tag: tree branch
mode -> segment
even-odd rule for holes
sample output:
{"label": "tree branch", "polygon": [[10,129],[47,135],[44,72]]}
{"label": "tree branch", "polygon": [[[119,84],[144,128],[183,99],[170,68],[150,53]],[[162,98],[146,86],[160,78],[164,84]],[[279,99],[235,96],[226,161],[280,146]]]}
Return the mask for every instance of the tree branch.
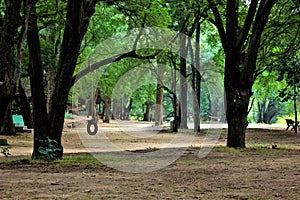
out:
{"label": "tree branch", "polygon": [[256,8],[258,3],[258,0],[252,0],[246,17],[243,28],[238,39],[237,44],[237,48],[240,50],[243,44],[246,39],[251,27],[252,23],[253,20],[256,12]]}
{"label": "tree branch", "polygon": [[226,49],[226,34],[222,20],[218,9],[215,4],[212,0],[208,0],[209,4],[210,7],[212,11],[215,18],[214,23],[215,21],[214,25],[217,27],[224,50]]}
{"label": "tree branch", "polygon": [[247,60],[246,62],[248,66],[245,66],[243,71],[242,74],[246,76],[248,75],[246,74],[252,74],[252,76],[249,81],[253,82],[254,80],[254,71],[256,67],[256,63],[258,54],[258,51],[261,39],[261,36],[265,26],[268,21],[268,18],[272,8],[276,2],[276,0],[263,0],[265,1],[261,1],[256,15],[252,30],[253,30],[251,35],[250,38],[250,42],[248,47]]}
{"label": "tree branch", "polygon": [[22,54],[24,43],[25,40],[27,35],[28,25],[28,21],[31,8],[32,4],[27,0],[23,0],[24,8],[23,7],[24,13],[24,17],[21,32],[19,40],[17,47],[16,64],[16,68],[15,72],[14,77],[16,83],[16,87],[15,92],[18,93],[19,89],[19,83],[21,70]]}
{"label": "tree branch", "polygon": [[99,62],[95,63],[79,72],[74,76],[73,77],[70,86],[70,88],[81,78],[91,72],[100,68],[101,67],[114,62],[120,61],[121,59],[128,58],[148,59],[152,59],[156,57],[160,51],[157,51],[155,54],[147,56],[141,56],[136,54],[136,50],[132,50],[132,51],[120,54],[103,60]]}

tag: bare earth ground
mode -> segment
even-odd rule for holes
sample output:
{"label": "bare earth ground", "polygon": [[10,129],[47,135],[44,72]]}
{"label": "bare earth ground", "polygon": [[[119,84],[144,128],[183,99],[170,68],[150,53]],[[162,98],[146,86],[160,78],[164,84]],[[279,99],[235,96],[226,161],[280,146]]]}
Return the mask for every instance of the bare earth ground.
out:
{"label": "bare earth ground", "polygon": [[[300,133],[296,134],[290,131],[285,131],[285,126],[269,126],[253,125],[248,129],[246,138],[248,149],[235,149],[225,148],[226,138],[226,129],[209,131],[204,131],[195,137],[193,142],[181,157],[168,166],[153,172],[143,173],[131,173],[119,171],[98,162],[91,157],[89,162],[83,161],[89,154],[86,148],[86,141],[85,124],[75,124],[77,128],[65,128],[63,135],[63,145],[67,154],[64,160],[48,164],[41,162],[34,162],[30,160],[30,154],[32,150],[32,134],[20,134],[16,136],[0,136],[0,138],[7,138],[10,146],[11,158],[0,157],[0,199],[294,199],[300,199]],[[163,148],[164,144],[170,143],[176,137],[182,139],[195,136],[191,133],[182,133],[178,135],[164,131],[158,132],[153,130],[152,124],[139,122],[114,122],[110,124],[101,124],[100,132],[96,135],[106,135],[110,142],[118,146],[119,150],[126,150],[142,155],[154,150]],[[211,132],[212,136],[220,134],[216,147],[204,158],[198,158],[198,152],[209,143],[203,142]],[[185,142],[178,142],[169,147],[175,151],[184,146]],[[78,160],[70,162],[65,161],[74,154],[78,155]],[[98,152],[104,155],[113,149],[100,148]],[[274,149],[267,148],[273,143],[278,146]],[[150,133],[149,128],[154,132],[153,136],[145,133]],[[93,140],[100,139],[95,136]]]}

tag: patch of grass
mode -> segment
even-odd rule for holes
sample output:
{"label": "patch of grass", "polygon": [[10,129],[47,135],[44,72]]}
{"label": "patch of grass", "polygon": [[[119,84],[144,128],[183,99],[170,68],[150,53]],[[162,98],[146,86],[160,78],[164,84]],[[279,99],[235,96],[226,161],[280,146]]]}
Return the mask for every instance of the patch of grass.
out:
{"label": "patch of grass", "polygon": [[215,146],[214,149],[215,150],[219,152],[226,152],[235,153],[239,153],[243,150],[244,150],[246,149],[238,148],[232,148],[224,146]]}
{"label": "patch of grass", "polygon": [[62,159],[56,161],[57,164],[98,164],[99,162],[93,155],[89,154],[65,154]]}
{"label": "patch of grass", "polygon": [[[56,160],[52,163],[58,165],[66,165],[79,164],[77,165],[86,164],[98,164],[99,162],[96,158],[89,154],[65,154],[63,157],[63,159]],[[0,164],[23,165],[21,164],[42,164],[45,162],[42,160],[32,160],[30,156],[17,156],[15,157],[9,157],[4,159],[0,159]]]}
{"label": "patch of grass", "polygon": [[199,162],[199,159],[196,157],[190,157],[180,160],[184,162],[186,163],[190,163],[193,164]]}
{"label": "patch of grass", "polygon": [[6,164],[17,165],[27,163],[27,164],[31,162],[32,162],[30,157],[28,156],[10,156],[10,157],[3,159],[4,158],[0,159],[0,164]]}

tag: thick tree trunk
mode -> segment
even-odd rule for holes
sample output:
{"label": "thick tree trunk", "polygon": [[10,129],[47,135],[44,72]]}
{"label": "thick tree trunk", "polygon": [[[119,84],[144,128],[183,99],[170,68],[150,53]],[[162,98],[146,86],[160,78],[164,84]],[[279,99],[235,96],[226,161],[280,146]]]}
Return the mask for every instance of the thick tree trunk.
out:
{"label": "thick tree trunk", "polygon": [[29,25],[27,36],[29,51],[30,63],[29,67],[30,81],[32,97],[32,110],[33,108],[32,116],[34,124],[34,146],[32,156],[33,159],[40,159],[42,155],[40,153],[40,148],[44,144],[43,141],[47,139],[49,136],[50,131],[48,122],[47,117],[46,101],[45,98],[43,82],[43,73],[40,47],[40,43],[37,24],[36,9],[35,4],[31,10],[30,16]]}
{"label": "thick tree trunk", "polygon": [[0,111],[1,115],[0,120],[1,120],[0,129],[0,135],[13,135],[15,134],[14,127],[12,119],[11,101],[10,99],[5,100],[2,98],[0,98],[2,103],[1,105],[0,103]]}
{"label": "thick tree trunk", "polygon": [[186,43],[186,37],[184,36],[180,36],[180,95],[179,99],[180,105],[180,128],[184,129],[188,129],[187,122],[187,83],[186,76],[187,78],[186,65],[186,58],[187,54]]}
{"label": "thick tree trunk", "polygon": [[[237,111],[238,108],[234,108],[230,107],[232,108],[228,108],[227,112],[228,132],[227,146],[230,147],[238,147],[242,148],[246,147],[245,141],[245,137],[246,129],[248,124],[247,119],[247,110],[245,114],[245,112],[241,112],[241,110],[239,110]],[[229,109],[234,109],[235,111],[235,113],[234,113]],[[239,113],[241,115],[236,115]]]}
{"label": "thick tree trunk", "polygon": [[261,102],[258,102],[258,108],[257,119],[257,123],[263,123],[263,115],[265,103],[263,100],[263,102],[259,103]]}
{"label": "thick tree trunk", "polygon": [[144,114],[143,121],[151,121],[151,112],[153,104],[151,101],[147,101],[146,104],[146,109]]}
{"label": "thick tree trunk", "polygon": [[0,46],[0,134],[13,134],[14,132],[13,126],[10,106],[16,92],[16,86],[14,80],[15,66],[14,57],[14,53],[15,37],[17,33],[17,29],[19,24],[20,16],[21,4],[22,0],[16,0],[14,1],[5,1],[6,6],[5,17],[4,17],[1,31]]}
{"label": "thick tree trunk", "polygon": [[[189,47],[192,72],[192,85],[193,93],[192,97],[193,103],[193,111],[194,128],[194,132],[200,132],[200,103],[199,101],[200,99],[197,92],[198,87],[197,87],[196,83],[199,84],[199,80],[197,80],[197,69],[195,65],[198,64],[199,64],[194,57],[194,52],[193,48],[191,44],[191,40],[192,39],[188,38],[188,45]],[[198,52],[197,49],[199,50],[199,48],[195,48],[195,56],[198,57],[199,57],[199,51]],[[196,44],[196,47],[199,45],[197,44]]]}
{"label": "thick tree trunk", "polygon": [[[239,147],[243,148],[246,147],[245,143],[245,139],[246,129],[248,125],[247,117],[248,113],[248,106],[250,98],[252,94],[251,89],[252,85],[251,84],[246,87],[236,79],[237,76],[232,75],[240,72],[234,71],[236,73],[230,72],[230,76],[225,76],[225,80],[226,104],[226,115],[228,124],[228,128],[227,147]],[[233,61],[233,63],[238,62],[236,58],[235,61],[233,58],[229,59],[227,58],[227,64],[229,65],[232,63],[228,63]],[[238,70],[236,67],[232,66],[231,70]]]}
{"label": "thick tree trunk", "polygon": [[112,120],[114,120],[119,119],[118,104],[117,100],[115,99],[113,99],[112,102]]}
{"label": "thick tree trunk", "polygon": [[130,114],[132,106],[133,100],[134,99],[130,98],[129,103],[127,107],[125,106],[127,105],[123,104],[123,112],[122,116],[123,115],[122,119],[125,120],[130,120]]}
{"label": "thick tree trunk", "polygon": [[266,114],[264,118],[264,122],[268,124],[271,124],[272,120],[277,115],[278,111],[278,107],[276,105],[276,101],[272,100],[271,99],[268,103],[268,104],[265,114]]}
{"label": "thick tree trunk", "polygon": [[252,94],[251,89],[253,84],[246,84],[246,81],[242,83],[237,79],[239,76],[239,68],[236,66],[239,66],[239,61],[236,57],[236,54],[233,53],[231,57],[227,55],[225,65],[227,65],[227,69],[225,73],[225,80],[226,104],[226,115],[228,124],[228,128],[227,147],[238,147],[245,148],[245,137],[246,129],[248,125],[247,117],[248,113],[248,106],[250,98]]}
{"label": "thick tree trunk", "polygon": [[89,1],[81,0],[76,1],[68,0],[67,10],[66,23],[64,31],[63,40],[60,51],[60,55],[58,65],[58,69],[56,75],[55,85],[49,112],[50,139],[55,140],[57,144],[57,149],[61,149],[60,150],[57,155],[57,158],[61,158],[63,154],[63,148],[61,142],[62,133],[64,121],[64,117],[65,109],[67,104],[69,91],[72,86],[73,81],[72,77],[76,66],[80,50],[82,40],[87,30],[91,16],[94,14],[95,10],[96,0]]}
{"label": "thick tree trunk", "polygon": [[58,158],[62,157],[63,153],[63,148],[61,143],[61,139],[63,127],[64,119],[64,115],[67,103],[70,86],[70,80],[75,68],[78,56],[81,43],[81,39],[80,30],[82,20],[81,17],[83,14],[83,1],[74,2],[72,1],[68,1],[68,7],[67,11],[66,24],[64,32],[63,40],[61,48],[59,61],[57,75],[56,73],[55,87],[53,91],[52,100],[50,105],[49,116],[50,135],[50,139],[57,141],[57,148],[60,149],[59,153],[57,156]]}
{"label": "thick tree trunk", "polygon": [[245,134],[248,123],[247,120],[249,100],[252,94],[251,88],[254,82],[255,76],[256,62],[260,45],[261,36],[270,14],[271,9],[277,1],[274,0],[251,1],[249,7],[245,22],[240,28],[238,6],[237,0],[227,1],[226,6],[226,28],[223,26],[224,22],[215,2],[210,0],[208,2],[213,14],[215,18],[215,24],[218,30],[225,53],[225,75],[224,80],[226,96],[226,113],[228,124],[228,128],[227,147],[245,147]]}

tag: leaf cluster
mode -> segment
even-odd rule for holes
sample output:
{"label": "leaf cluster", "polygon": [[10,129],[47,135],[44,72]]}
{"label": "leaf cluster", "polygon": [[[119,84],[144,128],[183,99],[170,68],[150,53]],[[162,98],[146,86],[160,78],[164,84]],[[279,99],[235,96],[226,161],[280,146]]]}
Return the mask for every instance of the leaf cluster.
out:
{"label": "leaf cluster", "polygon": [[58,144],[58,142],[49,138],[45,139],[38,142],[40,143],[38,151],[39,155],[39,159],[46,161],[44,162],[49,162],[55,160],[57,157],[58,153],[60,150],[61,149],[57,148]]}

